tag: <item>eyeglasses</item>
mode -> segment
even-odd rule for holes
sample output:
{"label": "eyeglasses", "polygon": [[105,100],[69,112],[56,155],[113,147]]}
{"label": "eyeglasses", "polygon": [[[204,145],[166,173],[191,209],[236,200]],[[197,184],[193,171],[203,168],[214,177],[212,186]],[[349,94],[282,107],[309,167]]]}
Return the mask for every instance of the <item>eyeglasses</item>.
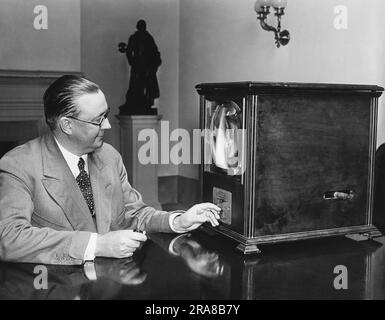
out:
{"label": "eyeglasses", "polygon": [[76,117],[72,116],[68,116],[68,118],[74,119],[82,122],[94,125],[101,127],[103,123],[108,117],[110,110],[110,108],[108,108],[106,112],[102,115],[100,120],[99,121],[99,122],[88,121],[86,120],[80,119]]}

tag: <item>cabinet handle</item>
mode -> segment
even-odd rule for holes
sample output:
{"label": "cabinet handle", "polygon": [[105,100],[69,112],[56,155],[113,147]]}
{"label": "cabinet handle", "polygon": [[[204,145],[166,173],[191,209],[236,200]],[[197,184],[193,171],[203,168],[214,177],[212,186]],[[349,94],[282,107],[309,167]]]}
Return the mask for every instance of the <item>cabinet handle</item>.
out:
{"label": "cabinet handle", "polygon": [[351,200],[354,196],[353,191],[351,190],[339,190],[337,191],[328,191],[324,193],[323,198],[325,200]]}

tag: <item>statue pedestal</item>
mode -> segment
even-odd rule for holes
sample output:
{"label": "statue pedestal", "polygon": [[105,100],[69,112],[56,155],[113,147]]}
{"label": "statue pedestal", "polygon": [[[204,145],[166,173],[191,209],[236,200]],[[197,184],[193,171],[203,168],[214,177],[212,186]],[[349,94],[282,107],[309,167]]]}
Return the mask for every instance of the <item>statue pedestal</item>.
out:
{"label": "statue pedestal", "polygon": [[[141,130],[146,129],[154,129],[158,133],[159,122],[162,116],[158,115],[119,115],[117,116],[120,126],[120,146],[122,158],[127,171],[128,179],[132,186],[142,194],[143,200],[146,204],[160,210],[161,206],[158,200],[158,181],[157,164],[143,164],[139,161],[138,156],[139,149],[144,144],[149,142],[138,140],[138,136]],[[159,150],[158,145],[154,146],[155,150]],[[158,143],[158,139],[154,139],[155,142]]]}

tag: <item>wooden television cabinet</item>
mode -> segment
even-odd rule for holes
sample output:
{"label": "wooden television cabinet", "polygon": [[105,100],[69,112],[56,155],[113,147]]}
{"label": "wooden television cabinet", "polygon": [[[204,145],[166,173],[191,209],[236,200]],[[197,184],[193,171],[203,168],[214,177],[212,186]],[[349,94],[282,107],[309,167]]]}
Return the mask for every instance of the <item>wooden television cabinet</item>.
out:
{"label": "wooden television cabinet", "polygon": [[206,83],[195,86],[200,97],[200,127],[203,131],[202,138],[202,161],[200,166],[201,200],[217,203],[222,209],[221,224],[215,230],[238,241],[237,248],[246,254],[259,251],[258,244],[352,234],[370,238],[380,234],[373,224],[373,190],[378,98],[382,93],[383,88],[369,85],[235,82],[231,83]]}

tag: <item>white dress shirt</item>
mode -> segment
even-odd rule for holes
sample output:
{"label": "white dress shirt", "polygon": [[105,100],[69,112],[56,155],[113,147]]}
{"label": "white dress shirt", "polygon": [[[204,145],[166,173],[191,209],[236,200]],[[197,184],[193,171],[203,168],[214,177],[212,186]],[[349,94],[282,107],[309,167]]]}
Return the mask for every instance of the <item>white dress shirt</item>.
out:
{"label": "white dress shirt", "polygon": [[[54,138],[63,156],[73,175],[75,179],[79,175],[80,171],[78,167],[78,163],[80,157],[70,152],[61,145],[55,137]],[[86,249],[83,260],[86,261],[95,260],[95,251],[96,247],[97,233],[92,233],[87,246]],[[85,170],[89,175],[88,164],[88,156],[89,155],[85,154],[81,156],[85,163]]]}

